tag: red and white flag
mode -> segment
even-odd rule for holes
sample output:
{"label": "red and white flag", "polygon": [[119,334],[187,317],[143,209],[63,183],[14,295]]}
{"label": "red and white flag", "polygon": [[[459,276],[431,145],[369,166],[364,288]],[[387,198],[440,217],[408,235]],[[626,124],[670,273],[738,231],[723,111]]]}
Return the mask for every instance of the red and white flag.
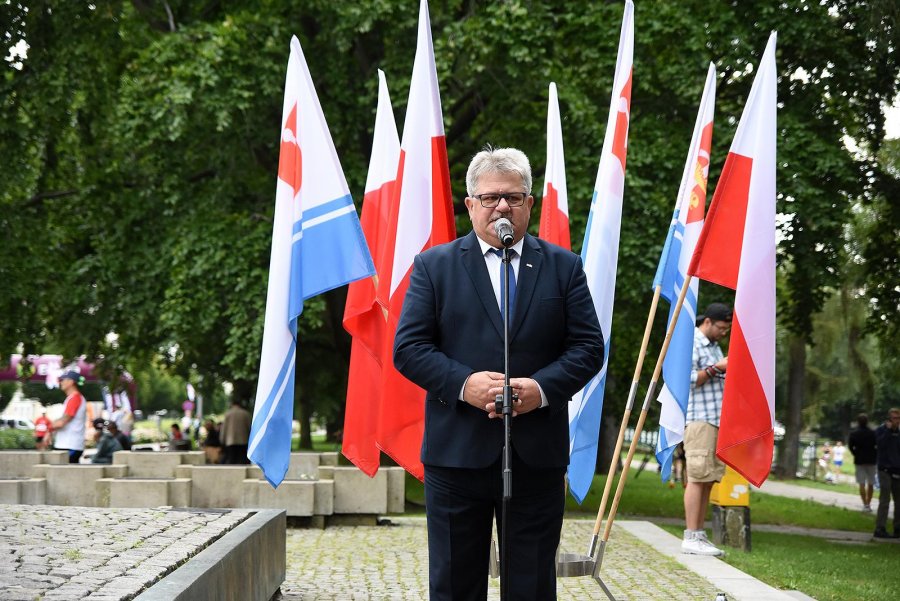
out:
{"label": "red and white flag", "polygon": [[687,274],[737,290],[722,411],[716,455],[758,487],[765,481],[770,471],[774,445],[775,346],[776,292],[775,284],[776,246],[775,238],[776,168],[776,73],[775,56],[776,32],[770,36],[715,192]]}
{"label": "red and white flag", "polygon": [[342,448],[343,455],[371,478],[379,468],[380,451],[376,443],[376,433],[381,396],[382,358],[386,325],[385,313],[376,300],[376,290],[379,276],[389,271],[391,266],[383,267],[377,262],[384,254],[392,197],[394,192],[400,153],[400,141],[384,73],[378,69],[379,93],[372,147],[361,218],[361,226],[371,253],[375,260],[376,276],[350,283],[343,321],[344,329],[353,337],[347,391]]}
{"label": "red and white flag", "polygon": [[563,140],[556,84],[551,82],[549,86],[549,94],[547,124],[547,151],[546,166],[539,233],[540,238],[570,250],[571,248]]}
{"label": "red and white flag", "polygon": [[421,0],[417,44],[403,133],[397,179],[398,185],[393,197],[383,256],[378,258],[379,276],[377,299],[387,312],[387,333],[385,337],[382,377],[382,397],[377,434],[379,447],[409,472],[421,480],[425,475],[420,459],[421,442],[424,430],[424,391],[402,376],[394,367],[392,357],[394,338],[415,255],[428,248],[453,240],[456,236],[451,193],[448,161],[427,0]]}

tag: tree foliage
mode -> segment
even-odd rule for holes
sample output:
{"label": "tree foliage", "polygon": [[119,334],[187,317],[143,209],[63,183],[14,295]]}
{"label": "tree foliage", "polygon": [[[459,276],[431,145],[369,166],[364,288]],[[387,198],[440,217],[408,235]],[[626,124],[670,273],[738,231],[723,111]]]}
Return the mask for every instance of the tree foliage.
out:
{"label": "tree foliage", "polygon": [[[283,84],[290,34],[299,36],[352,192],[360,200],[370,148],[379,68],[386,71],[397,118],[401,125],[414,54],[418,3],[412,0],[304,1],[258,0],[232,4],[209,0],[54,2],[18,0],[0,7],[0,21],[8,46],[23,40],[30,46],[18,69],[10,59],[0,75],[0,154],[4,159],[0,206],[4,243],[1,247],[0,349],[84,354],[136,372],[160,361],[175,373],[200,377],[210,391],[221,381],[233,381],[236,394],[249,399],[255,387],[263,320]],[[896,4],[888,0],[787,1],[780,3],[637,2],[633,101],[608,395],[610,409],[623,401],[649,305],[649,288],[677,189],[708,61],[715,62],[719,75],[711,184],[721,168],[769,31],[778,30],[779,99],[778,208],[784,214],[779,297],[782,324],[806,337],[826,296],[841,280],[842,233],[853,201],[861,196],[874,219],[863,261],[877,319],[897,329],[897,287],[885,275],[886,267],[896,270],[896,174],[882,168],[877,157],[883,136],[882,104],[891,100],[898,82]],[[532,159],[537,190],[543,180],[547,84],[558,83],[565,140],[573,241],[580,246],[605,127],[622,11],[619,2],[512,0],[499,1],[447,0],[430,4],[456,210],[461,213],[467,160],[486,143],[521,147]],[[300,380],[318,413],[340,418],[348,343],[339,325],[340,293],[309,302],[300,323],[304,364]],[[848,135],[869,149],[855,157],[842,144]],[[703,303],[728,293],[703,286]],[[459,232],[469,231],[466,217],[460,217]]]}

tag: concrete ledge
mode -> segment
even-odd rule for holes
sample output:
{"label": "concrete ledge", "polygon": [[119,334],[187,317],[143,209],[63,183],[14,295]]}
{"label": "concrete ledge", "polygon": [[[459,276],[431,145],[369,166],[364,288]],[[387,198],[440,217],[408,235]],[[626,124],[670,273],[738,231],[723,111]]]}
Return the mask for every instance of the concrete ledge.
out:
{"label": "concrete ledge", "polygon": [[193,506],[211,508],[232,508],[241,507],[243,495],[242,489],[247,470],[246,466],[240,465],[216,465],[204,466],[196,465],[192,467],[191,478],[191,498]]}
{"label": "concrete ledge", "polygon": [[0,504],[12,505],[21,504],[29,505],[34,504],[44,504],[46,496],[46,480],[42,478],[14,478],[10,479],[4,478],[0,480]]}
{"label": "concrete ledge", "polygon": [[289,517],[308,517],[314,514],[315,485],[314,481],[284,480],[276,490],[266,480],[246,479],[243,482],[243,507],[255,507],[275,509],[284,509]]}
{"label": "concrete ledge", "polygon": [[333,509],[335,514],[382,514],[388,511],[388,477],[386,471],[381,468],[372,479],[355,467],[334,467],[334,504]]}
{"label": "concrete ledge", "polygon": [[5,450],[4,450],[0,454],[0,478],[10,478],[33,477],[32,469],[36,464],[59,464],[68,463],[67,453],[60,451]]}
{"label": "concrete ledge", "polygon": [[[775,588],[737,569],[715,557],[681,554],[681,540],[653,524],[645,521],[616,521],[615,525],[627,531],[659,552],[670,557],[710,582],[720,590],[726,593],[730,601],[791,601],[795,598],[786,592]],[[741,551],[731,550],[726,553],[738,553]]]}
{"label": "concrete ledge", "polygon": [[116,479],[106,478],[97,481],[98,488],[102,487],[106,489],[107,507],[124,508],[159,507],[163,506],[184,507],[190,506],[190,480],[184,479],[152,479],[132,478]]}
{"label": "concrete ledge", "polygon": [[46,472],[47,490],[47,503],[53,505],[80,506],[91,507],[104,506],[101,502],[101,495],[97,492],[96,481],[104,477],[105,465],[66,465],[49,465]]}
{"label": "concrete ledge", "polygon": [[286,516],[284,511],[274,510],[260,510],[252,516],[176,570],[136,597],[137,601],[269,601],[284,581],[286,573]]}

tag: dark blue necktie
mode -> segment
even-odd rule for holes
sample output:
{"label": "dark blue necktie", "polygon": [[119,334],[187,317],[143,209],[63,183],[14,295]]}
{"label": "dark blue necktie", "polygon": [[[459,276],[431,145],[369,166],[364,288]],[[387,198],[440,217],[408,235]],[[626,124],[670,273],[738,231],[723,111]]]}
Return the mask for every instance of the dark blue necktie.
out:
{"label": "dark blue necktie", "polygon": [[[503,257],[503,249],[491,249],[491,251],[501,259],[500,266],[500,282],[501,296],[500,301],[501,315],[503,315],[503,308],[505,307],[506,289],[506,280],[504,276]],[[511,261],[509,265],[509,296],[510,316],[514,315],[514,311],[516,294],[516,279],[514,270]],[[515,256],[516,252],[510,248],[509,253],[511,260]]]}

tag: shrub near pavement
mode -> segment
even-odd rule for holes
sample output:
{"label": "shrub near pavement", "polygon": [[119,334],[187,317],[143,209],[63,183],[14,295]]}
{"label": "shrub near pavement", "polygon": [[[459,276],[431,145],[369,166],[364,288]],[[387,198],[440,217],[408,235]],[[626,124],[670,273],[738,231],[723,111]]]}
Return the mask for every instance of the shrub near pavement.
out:
{"label": "shrub near pavement", "polygon": [[0,449],[4,449],[8,450],[17,449],[32,450],[36,448],[33,430],[7,429],[2,429],[0,432]]}

